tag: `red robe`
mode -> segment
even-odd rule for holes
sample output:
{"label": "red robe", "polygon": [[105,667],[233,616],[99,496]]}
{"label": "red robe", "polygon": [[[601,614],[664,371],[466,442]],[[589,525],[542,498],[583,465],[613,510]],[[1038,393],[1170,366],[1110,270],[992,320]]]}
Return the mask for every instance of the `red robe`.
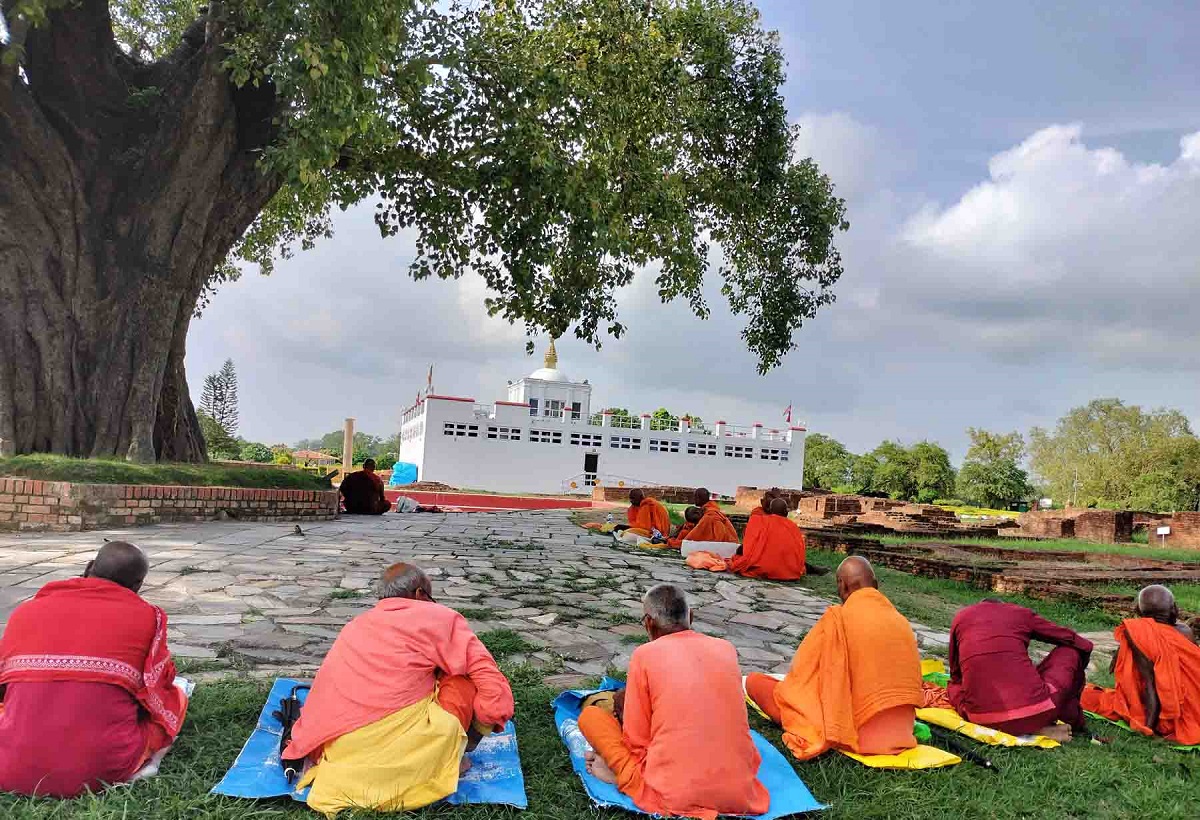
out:
{"label": "red robe", "polygon": [[0,689],[4,689],[0,713],[0,790],[68,797],[105,783],[127,780],[150,755],[170,744],[179,732],[186,713],[187,699],[174,684],[175,668],[166,645],[167,615],[133,592],[109,580],[78,578],[46,584],[34,598],[15,609],[0,640]]}
{"label": "red robe", "polygon": [[744,535],[742,551],[727,561],[729,570],[744,576],[781,580],[795,580],[805,575],[805,538],[799,527],[788,518],[776,515],[751,516]]}

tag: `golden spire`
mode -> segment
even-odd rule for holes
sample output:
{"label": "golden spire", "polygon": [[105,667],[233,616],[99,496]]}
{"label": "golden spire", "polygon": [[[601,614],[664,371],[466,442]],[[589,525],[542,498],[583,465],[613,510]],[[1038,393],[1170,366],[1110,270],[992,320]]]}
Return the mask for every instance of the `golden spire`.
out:
{"label": "golden spire", "polygon": [[544,358],[544,367],[550,369],[557,369],[558,359],[553,338],[552,337]]}

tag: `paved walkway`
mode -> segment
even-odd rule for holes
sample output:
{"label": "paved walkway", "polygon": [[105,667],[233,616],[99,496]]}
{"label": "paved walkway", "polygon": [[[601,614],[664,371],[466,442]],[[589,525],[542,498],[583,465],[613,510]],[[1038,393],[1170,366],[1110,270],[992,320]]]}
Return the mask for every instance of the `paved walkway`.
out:
{"label": "paved walkway", "polygon": [[[176,656],[204,662],[204,666],[306,672],[316,668],[343,624],[375,603],[369,589],[382,569],[399,559],[417,563],[432,576],[437,600],[465,612],[477,631],[512,628],[538,648],[522,658],[558,672],[595,675],[612,666],[624,669],[641,631],[641,595],[653,584],[666,581],[681,584],[693,599],[697,629],[733,641],[745,670],[785,671],[800,637],[812,626],[830,602],[800,586],[690,570],[680,561],[661,554],[626,551],[572,524],[566,511],[396,515],[373,518],[350,517],[306,527],[304,536],[293,534],[293,525],[225,522],[152,526],[127,530],[63,534],[0,534],[0,627],[16,605],[49,581],[78,575],[103,540],[131,540],[146,551],[153,566],[142,595],[169,612],[171,645]],[[949,636],[914,623],[922,649],[941,653]]]}

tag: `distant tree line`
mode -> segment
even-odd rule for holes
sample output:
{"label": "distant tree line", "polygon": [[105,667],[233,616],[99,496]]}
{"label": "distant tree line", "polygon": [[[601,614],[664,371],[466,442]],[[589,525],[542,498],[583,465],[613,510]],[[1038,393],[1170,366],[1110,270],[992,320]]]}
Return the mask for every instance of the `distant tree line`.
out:
{"label": "distant tree line", "polygon": [[1067,412],[1052,429],[1033,428],[1025,438],[1020,432],[999,433],[976,428],[967,428],[971,444],[959,469],[955,470],[944,447],[926,440],[907,446],[889,440],[859,456],[831,437],[816,433],[807,437],[803,482],[809,487],[923,502],[949,498],[984,507],[1003,508],[1012,502],[1047,497],[1056,505],[1170,512],[1200,509],[1200,442],[1183,413],[1170,409],[1144,410],[1115,399],[1100,399]]}

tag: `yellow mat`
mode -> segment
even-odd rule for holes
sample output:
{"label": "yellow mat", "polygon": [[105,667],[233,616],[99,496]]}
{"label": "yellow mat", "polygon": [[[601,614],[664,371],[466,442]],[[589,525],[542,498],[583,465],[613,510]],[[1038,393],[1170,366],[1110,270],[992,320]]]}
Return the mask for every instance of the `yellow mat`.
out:
{"label": "yellow mat", "polygon": [[1055,748],[1061,745],[1052,739],[1038,735],[1015,736],[998,730],[982,726],[969,722],[952,710],[941,708],[916,709],[916,715],[919,720],[945,728],[985,744],[995,746],[1016,747]]}
{"label": "yellow mat", "polygon": [[[896,755],[862,755],[837,749],[838,752],[862,764],[872,768],[913,770],[939,768],[962,763],[961,758],[949,752],[928,745],[920,745]],[[746,703],[757,713],[765,719],[771,720],[763,711],[747,694],[745,697]],[[772,675],[778,679],[782,679],[781,675]],[[743,677],[743,690],[745,686],[745,677]]]}

